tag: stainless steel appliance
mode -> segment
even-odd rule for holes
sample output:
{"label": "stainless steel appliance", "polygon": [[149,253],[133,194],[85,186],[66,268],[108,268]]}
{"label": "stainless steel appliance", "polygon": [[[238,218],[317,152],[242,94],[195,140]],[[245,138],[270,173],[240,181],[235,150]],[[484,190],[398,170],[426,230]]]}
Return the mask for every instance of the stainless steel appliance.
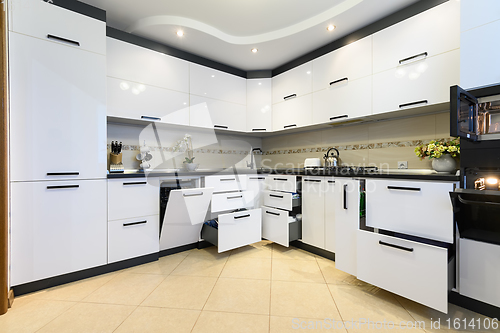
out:
{"label": "stainless steel appliance", "polygon": [[[339,151],[335,148],[329,148],[327,152],[324,156],[324,160],[325,160],[324,164],[325,168],[329,168],[336,167],[340,166],[340,162]],[[336,153],[336,156],[333,152],[331,156],[330,153],[333,149]]]}

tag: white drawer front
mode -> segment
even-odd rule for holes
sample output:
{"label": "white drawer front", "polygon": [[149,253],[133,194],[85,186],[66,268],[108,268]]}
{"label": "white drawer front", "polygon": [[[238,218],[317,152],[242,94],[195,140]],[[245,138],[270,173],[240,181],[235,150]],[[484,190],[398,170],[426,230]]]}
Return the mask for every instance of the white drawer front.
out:
{"label": "white drawer front", "polygon": [[289,245],[289,226],[288,219],[289,215],[288,211],[281,210],[267,207],[262,207],[262,237],[266,239],[274,242],[283,246],[288,247]]}
{"label": "white drawer front", "polygon": [[148,177],[150,178],[112,179],[108,180],[108,220],[111,221],[159,214],[159,182],[158,178]]}
{"label": "white drawer front", "polygon": [[296,176],[284,175],[270,175],[266,177],[266,182],[270,190],[284,191],[289,192],[296,192]]}
{"label": "white drawer front", "polygon": [[159,251],[159,215],[142,217],[131,219],[113,221],[108,223],[108,263],[124,260],[149,254],[154,253]]}
{"label": "white drawer front", "polygon": [[358,234],[357,251],[357,278],[379,287],[440,311],[446,313],[448,308],[447,249],[359,230]]}
{"label": "white drawer front", "polygon": [[262,213],[260,208],[251,210],[228,214],[219,215],[218,240],[218,251],[219,253],[236,248],[255,243],[260,241],[262,236]]}
{"label": "white drawer front", "polygon": [[247,190],[252,191],[253,191],[254,197],[254,208],[259,208],[263,206],[263,191],[267,188],[265,180],[266,180],[266,176],[262,175],[248,175],[247,178]]}
{"label": "white drawer front", "polygon": [[[106,23],[60,7],[41,0],[36,1],[32,0],[13,0],[11,5],[12,17],[12,21],[10,27],[13,31],[62,44],[106,55]],[[78,45],[58,39],[57,37],[80,43]],[[54,36],[49,39],[49,35]]]}
{"label": "white drawer front", "polygon": [[253,191],[244,191],[240,192],[234,192],[218,194],[214,194],[212,197],[212,201],[211,212],[218,212],[231,210],[243,208],[252,208],[254,203],[253,204],[254,195]]}
{"label": "white drawer front", "polygon": [[233,175],[209,176],[205,177],[205,187],[209,187],[213,188],[213,193],[221,192],[242,190],[246,190],[246,176],[242,175],[243,176],[238,176],[233,174]]}
{"label": "white drawer front", "polygon": [[[366,183],[366,220],[367,226],[445,242],[453,243],[453,213],[449,194],[454,188],[454,183],[443,183],[419,181],[384,180],[376,180],[368,179]],[[420,214],[424,209],[428,214]]]}
{"label": "white drawer front", "polygon": [[266,206],[283,209],[290,211],[292,210],[292,193],[281,192],[273,191],[264,191],[264,205]]}

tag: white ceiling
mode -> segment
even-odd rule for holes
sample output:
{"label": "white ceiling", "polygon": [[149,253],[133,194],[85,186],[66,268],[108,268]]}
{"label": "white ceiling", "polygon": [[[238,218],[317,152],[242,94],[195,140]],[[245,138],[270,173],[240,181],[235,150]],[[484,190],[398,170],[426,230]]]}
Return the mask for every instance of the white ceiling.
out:
{"label": "white ceiling", "polygon": [[[420,0],[185,0],[79,0],[107,11],[107,25],[140,36],[210,59],[247,71],[273,69],[302,55],[336,40],[403,8]],[[334,32],[327,32],[326,27],[330,24],[336,25]],[[186,34],[182,37],[178,37],[175,32],[181,28]],[[252,47],[260,50],[255,55],[251,51]]]}

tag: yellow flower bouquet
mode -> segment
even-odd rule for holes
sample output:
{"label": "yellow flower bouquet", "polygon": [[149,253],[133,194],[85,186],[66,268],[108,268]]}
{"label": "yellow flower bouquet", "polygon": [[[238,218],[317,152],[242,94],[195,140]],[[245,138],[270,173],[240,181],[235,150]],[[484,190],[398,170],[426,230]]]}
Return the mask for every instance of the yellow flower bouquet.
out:
{"label": "yellow flower bouquet", "polygon": [[444,154],[449,154],[453,157],[458,157],[460,154],[460,140],[457,138],[448,141],[444,140],[432,140],[427,144],[423,144],[415,148],[415,154],[422,160],[428,157],[431,159],[440,157]]}

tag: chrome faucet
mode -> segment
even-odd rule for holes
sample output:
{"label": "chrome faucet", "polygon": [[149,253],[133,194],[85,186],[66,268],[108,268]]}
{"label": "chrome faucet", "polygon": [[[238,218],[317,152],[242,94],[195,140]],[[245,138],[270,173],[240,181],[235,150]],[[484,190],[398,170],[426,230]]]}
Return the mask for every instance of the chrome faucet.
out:
{"label": "chrome faucet", "polygon": [[255,167],[256,169],[254,155],[254,151],[258,151],[262,152],[261,148],[251,148],[249,153],[251,157],[251,159],[250,163],[248,162],[246,162],[248,168],[252,169],[252,171]]}

